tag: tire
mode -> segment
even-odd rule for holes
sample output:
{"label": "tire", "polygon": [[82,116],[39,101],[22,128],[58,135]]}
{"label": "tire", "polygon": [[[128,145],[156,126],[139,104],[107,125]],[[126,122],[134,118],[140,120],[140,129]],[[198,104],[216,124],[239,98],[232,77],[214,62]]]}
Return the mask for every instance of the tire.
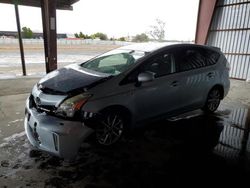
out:
{"label": "tire", "polygon": [[203,107],[203,111],[207,113],[212,113],[216,111],[220,104],[221,98],[221,92],[218,87],[217,89],[216,87],[212,89],[211,89],[208,94],[205,106]]}
{"label": "tire", "polygon": [[110,146],[116,144],[121,138],[124,134],[125,130],[125,120],[121,113],[117,111],[110,111],[103,113],[102,117],[97,121],[98,125],[95,131],[96,138],[96,142],[100,145],[106,146]]}

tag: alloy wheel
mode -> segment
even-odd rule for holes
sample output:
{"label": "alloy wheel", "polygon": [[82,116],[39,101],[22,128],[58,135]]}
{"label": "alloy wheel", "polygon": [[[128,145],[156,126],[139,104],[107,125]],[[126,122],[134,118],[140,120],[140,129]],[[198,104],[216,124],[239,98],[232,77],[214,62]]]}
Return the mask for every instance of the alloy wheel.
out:
{"label": "alloy wheel", "polygon": [[217,109],[220,103],[220,91],[217,89],[212,89],[214,90],[210,91],[208,96],[207,103],[207,107],[208,111],[213,112]]}
{"label": "alloy wheel", "polygon": [[96,130],[96,137],[99,144],[108,146],[113,144],[117,142],[120,138],[122,135],[124,128],[124,122],[122,118],[119,114],[115,114],[115,113],[113,114],[109,114],[104,116],[104,117],[100,122],[100,124]]}

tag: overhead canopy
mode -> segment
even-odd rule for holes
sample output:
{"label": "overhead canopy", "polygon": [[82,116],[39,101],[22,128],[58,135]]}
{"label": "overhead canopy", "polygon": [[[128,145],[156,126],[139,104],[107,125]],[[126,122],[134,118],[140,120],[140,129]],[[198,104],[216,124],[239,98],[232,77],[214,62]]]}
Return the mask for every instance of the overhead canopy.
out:
{"label": "overhead canopy", "polygon": [[[37,7],[41,7],[41,0],[0,0],[0,3],[13,4],[17,3],[19,5],[30,6]],[[80,0],[59,0],[55,1],[57,2],[56,8],[58,9],[65,10],[73,10],[73,7],[71,5],[79,1]]]}

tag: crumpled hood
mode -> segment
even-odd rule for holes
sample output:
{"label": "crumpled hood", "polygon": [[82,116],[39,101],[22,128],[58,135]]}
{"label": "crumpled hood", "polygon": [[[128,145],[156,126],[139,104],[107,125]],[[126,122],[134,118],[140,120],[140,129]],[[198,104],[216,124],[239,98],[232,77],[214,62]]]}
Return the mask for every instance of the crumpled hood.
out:
{"label": "crumpled hood", "polygon": [[71,65],[54,71],[48,74],[43,78],[39,81],[38,85],[39,89],[46,91],[50,91],[52,93],[60,93],[65,94],[77,89],[84,88],[96,83],[97,82],[102,80],[108,76],[106,75],[98,75],[88,72],[80,67],[79,65]]}

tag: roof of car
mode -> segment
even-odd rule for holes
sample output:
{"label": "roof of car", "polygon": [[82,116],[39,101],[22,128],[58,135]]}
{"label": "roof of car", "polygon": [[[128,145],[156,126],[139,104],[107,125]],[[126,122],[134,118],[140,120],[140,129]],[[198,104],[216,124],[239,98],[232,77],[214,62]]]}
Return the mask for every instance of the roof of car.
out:
{"label": "roof of car", "polygon": [[212,46],[203,45],[199,45],[191,43],[173,42],[149,42],[147,43],[137,43],[130,45],[124,46],[117,49],[120,49],[131,50],[147,52],[152,52],[161,48],[169,46],[189,46],[204,47],[212,49],[218,52],[222,51],[220,49],[220,48]]}
{"label": "roof of car", "polygon": [[181,43],[173,42],[149,42],[147,43],[137,43],[121,47],[118,49],[134,50],[138,51],[151,52],[161,48],[164,47],[175,44],[179,44]]}

